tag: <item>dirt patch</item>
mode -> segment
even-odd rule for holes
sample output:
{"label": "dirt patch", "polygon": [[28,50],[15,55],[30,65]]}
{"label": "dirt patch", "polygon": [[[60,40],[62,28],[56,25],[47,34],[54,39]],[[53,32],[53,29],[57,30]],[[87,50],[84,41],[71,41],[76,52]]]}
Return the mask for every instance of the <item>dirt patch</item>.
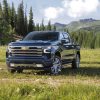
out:
{"label": "dirt patch", "polygon": [[20,83],[18,84],[22,83],[23,85],[23,83],[34,84],[45,84],[55,87],[59,86],[63,84],[67,84],[67,83],[75,85],[73,84],[80,84],[89,85],[100,86],[100,80],[94,79],[95,80],[91,79],[86,80],[74,79],[54,79],[50,78],[44,79],[37,78],[39,79],[11,79],[3,78],[5,79],[0,79],[1,84],[2,82],[6,82],[9,83],[7,82],[16,83]]}

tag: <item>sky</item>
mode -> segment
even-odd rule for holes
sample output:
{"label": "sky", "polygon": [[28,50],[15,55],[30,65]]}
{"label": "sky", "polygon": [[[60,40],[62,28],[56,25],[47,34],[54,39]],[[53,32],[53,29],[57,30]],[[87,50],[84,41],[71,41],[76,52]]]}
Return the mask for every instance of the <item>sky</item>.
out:
{"label": "sky", "polygon": [[[89,18],[100,19],[100,0],[23,0],[25,9],[27,6],[27,11],[26,9],[27,15],[29,15],[28,12],[29,14],[29,9],[32,5],[34,16],[34,20],[36,23],[40,23],[43,18],[46,25],[49,19],[53,23],[58,22],[60,23],[67,24],[71,22],[72,21],[74,21],[82,19]],[[16,10],[19,4],[22,0],[7,0],[10,5],[11,5],[13,1],[14,3],[16,8]],[[0,0],[1,2],[3,1],[1,0]]]}

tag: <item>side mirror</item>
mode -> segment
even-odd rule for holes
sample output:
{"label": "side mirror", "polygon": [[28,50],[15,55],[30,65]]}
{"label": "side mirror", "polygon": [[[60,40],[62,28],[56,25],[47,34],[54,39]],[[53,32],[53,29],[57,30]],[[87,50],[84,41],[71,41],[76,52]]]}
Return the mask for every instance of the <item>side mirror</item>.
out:
{"label": "side mirror", "polygon": [[67,43],[69,43],[69,39],[62,39],[61,42],[62,44]]}

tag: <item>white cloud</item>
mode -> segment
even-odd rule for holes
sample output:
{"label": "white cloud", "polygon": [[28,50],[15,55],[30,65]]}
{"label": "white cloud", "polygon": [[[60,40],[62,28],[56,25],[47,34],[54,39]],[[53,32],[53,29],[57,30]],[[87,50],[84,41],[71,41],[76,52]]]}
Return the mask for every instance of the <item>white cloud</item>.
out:
{"label": "white cloud", "polygon": [[54,19],[58,17],[60,13],[61,14],[63,12],[63,8],[58,7],[58,8],[53,7],[49,7],[44,10],[44,15],[47,20]]}
{"label": "white cloud", "polygon": [[60,7],[49,7],[44,10],[44,15],[46,19],[50,20],[51,19],[55,19],[59,17],[59,15],[63,14],[67,14],[65,15],[73,18],[75,18],[85,16],[92,13],[93,12],[95,12],[100,5],[100,1],[98,0],[63,0],[61,1],[62,3],[62,8]]}
{"label": "white cloud", "polygon": [[97,9],[100,4],[99,0],[63,0],[63,5],[68,16],[76,18],[77,17],[81,17],[85,15],[87,15],[97,10]]}

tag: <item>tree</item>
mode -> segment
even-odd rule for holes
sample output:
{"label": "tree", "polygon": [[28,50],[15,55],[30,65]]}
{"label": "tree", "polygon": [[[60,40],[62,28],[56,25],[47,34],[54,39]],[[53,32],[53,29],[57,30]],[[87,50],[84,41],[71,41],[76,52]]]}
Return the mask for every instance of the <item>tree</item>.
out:
{"label": "tree", "polygon": [[56,26],[54,24],[53,29],[53,31],[56,31]]}
{"label": "tree", "polygon": [[33,19],[33,13],[32,8],[31,6],[29,15],[29,19],[28,32],[36,31],[35,30],[35,25]]}
{"label": "tree", "polygon": [[2,9],[1,2],[0,5],[0,38],[2,34],[2,28],[3,24],[2,20],[3,21]]}
{"label": "tree", "polygon": [[37,24],[36,25],[36,31],[40,31],[39,23]]}
{"label": "tree", "polygon": [[23,8],[24,10],[23,2],[22,0],[22,3],[18,6],[17,17],[17,23],[16,30],[19,35],[24,35],[25,31],[24,26],[24,12]]}
{"label": "tree", "polygon": [[15,26],[16,22],[16,12],[14,7],[14,3],[12,3],[11,16],[11,23],[12,29],[15,28],[16,24]]}
{"label": "tree", "polygon": [[3,17],[5,21],[9,24],[9,14],[8,7],[9,9],[8,5],[7,0],[3,0]]}
{"label": "tree", "polygon": [[51,31],[52,30],[51,25],[51,21],[49,21],[47,26],[47,30]]}
{"label": "tree", "polygon": [[10,29],[10,25],[5,18],[8,17],[4,15],[7,15],[3,12],[6,12],[7,9],[7,13],[8,11],[8,6],[7,8],[6,10],[5,5],[7,4],[7,1],[5,0],[4,1],[3,0],[4,6],[3,10],[0,2],[0,34],[5,35],[3,34],[8,34]]}
{"label": "tree", "polygon": [[27,16],[25,12],[25,14],[24,24],[25,34],[25,36],[28,32],[28,27]]}
{"label": "tree", "polygon": [[44,19],[42,19],[42,22],[40,26],[40,30],[43,31],[45,30],[44,21]]}
{"label": "tree", "polygon": [[2,7],[0,2],[0,18],[2,18]]}

